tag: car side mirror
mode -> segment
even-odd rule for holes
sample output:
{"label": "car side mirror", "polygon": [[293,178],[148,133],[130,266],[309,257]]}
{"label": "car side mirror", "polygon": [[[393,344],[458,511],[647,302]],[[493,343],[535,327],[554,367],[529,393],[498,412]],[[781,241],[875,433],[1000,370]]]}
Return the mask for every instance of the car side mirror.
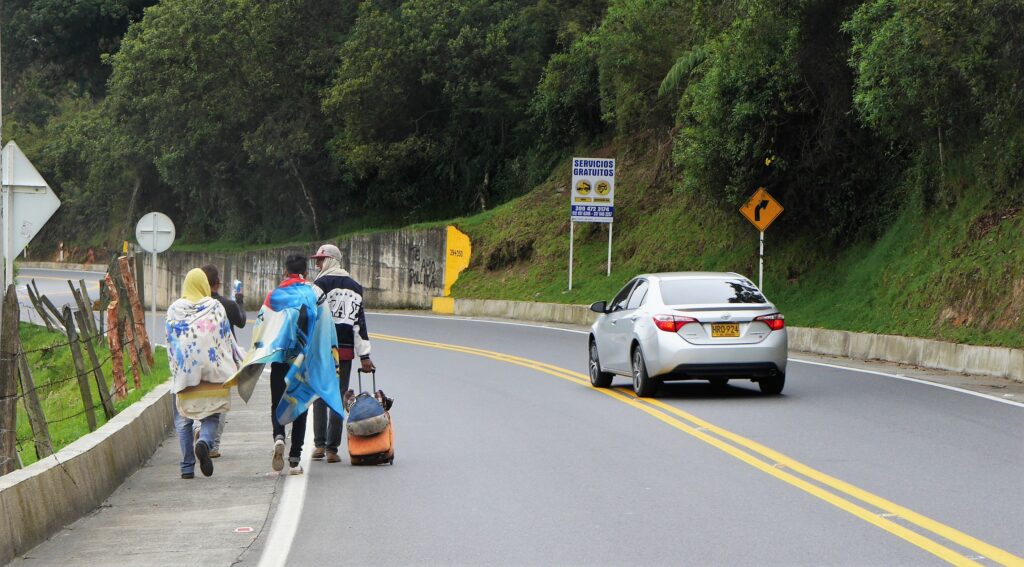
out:
{"label": "car side mirror", "polygon": [[590,305],[589,309],[594,312],[603,314],[607,313],[607,309],[606,305],[607,305],[605,301],[597,301]]}

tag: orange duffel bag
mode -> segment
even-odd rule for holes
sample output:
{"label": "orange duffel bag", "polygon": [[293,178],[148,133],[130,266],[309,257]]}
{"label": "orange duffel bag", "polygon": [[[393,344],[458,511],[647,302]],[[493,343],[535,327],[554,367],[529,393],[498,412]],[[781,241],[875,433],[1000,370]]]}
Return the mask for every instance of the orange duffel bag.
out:
{"label": "orange duffel bag", "polygon": [[394,458],[393,433],[393,424],[389,416],[389,421],[385,430],[375,435],[367,436],[360,436],[348,435],[348,448],[352,465],[364,465],[393,464]]}

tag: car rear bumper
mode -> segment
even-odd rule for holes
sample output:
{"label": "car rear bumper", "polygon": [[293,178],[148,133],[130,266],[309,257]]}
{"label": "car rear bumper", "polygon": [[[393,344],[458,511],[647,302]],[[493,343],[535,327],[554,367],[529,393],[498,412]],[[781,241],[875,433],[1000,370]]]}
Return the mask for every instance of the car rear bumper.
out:
{"label": "car rear bumper", "polygon": [[669,373],[659,376],[662,380],[676,380],[699,379],[715,377],[738,378],[763,378],[777,375],[785,371],[780,370],[775,363],[734,363],[712,364],[680,364]]}
{"label": "car rear bumper", "polygon": [[753,378],[769,376],[773,373],[785,373],[788,355],[788,338],[784,329],[773,333],[757,344],[697,345],[690,344],[674,333],[659,333],[657,355],[652,356],[644,352],[650,375],[669,380],[681,380],[708,377],[724,377]]}

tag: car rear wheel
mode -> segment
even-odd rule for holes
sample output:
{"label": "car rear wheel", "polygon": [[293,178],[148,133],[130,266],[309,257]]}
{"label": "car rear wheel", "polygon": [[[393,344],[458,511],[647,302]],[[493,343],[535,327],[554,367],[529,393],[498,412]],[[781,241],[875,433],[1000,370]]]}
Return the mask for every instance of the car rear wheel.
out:
{"label": "car rear wheel", "polygon": [[641,349],[638,345],[633,351],[632,362],[633,385],[635,394],[639,397],[651,397],[655,395],[657,389],[658,383],[652,378],[648,374]]}
{"label": "car rear wheel", "polygon": [[760,391],[764,394],[769,395],[777,395],[781,393],[785,384],[785,374],[780,373],[773,376],[759,379],[758,383]]}
{"label": "car rear wheel", "polygon": [[592,386],[598,388],[607,388],[611,385],[613,378],[613,374],[601,371],[600,361],[596,342],[592,340],[590,343],[589,354],[589,373]]}

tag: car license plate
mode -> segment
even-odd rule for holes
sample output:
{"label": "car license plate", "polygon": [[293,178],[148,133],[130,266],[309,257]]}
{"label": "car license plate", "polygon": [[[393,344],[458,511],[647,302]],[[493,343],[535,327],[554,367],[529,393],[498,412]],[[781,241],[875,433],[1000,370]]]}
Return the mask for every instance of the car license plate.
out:
{"label": "car license plate", "polygon": [[740,336],[738,323],[720,323],[718,324],[712,324],[712,338],[737,338]]}

